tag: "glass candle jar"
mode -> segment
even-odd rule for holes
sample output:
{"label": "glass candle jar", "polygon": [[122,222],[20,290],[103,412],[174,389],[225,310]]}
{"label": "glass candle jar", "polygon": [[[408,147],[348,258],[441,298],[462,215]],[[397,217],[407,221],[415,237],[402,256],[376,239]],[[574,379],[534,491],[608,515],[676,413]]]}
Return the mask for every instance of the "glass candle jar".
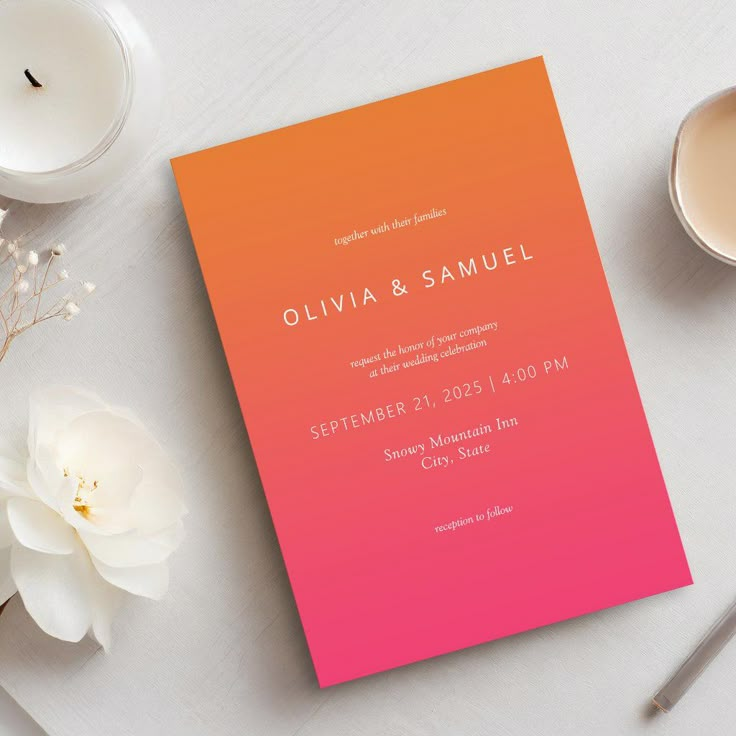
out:
{"label": "glass candle jar", "polygon": [[99,190],[121,176],[150,145],[158,126],[161,107],[160,67],[148,37],[124,5],[116,0],[0,0],[0,195],[29,202],[60,202],[80,198]]}

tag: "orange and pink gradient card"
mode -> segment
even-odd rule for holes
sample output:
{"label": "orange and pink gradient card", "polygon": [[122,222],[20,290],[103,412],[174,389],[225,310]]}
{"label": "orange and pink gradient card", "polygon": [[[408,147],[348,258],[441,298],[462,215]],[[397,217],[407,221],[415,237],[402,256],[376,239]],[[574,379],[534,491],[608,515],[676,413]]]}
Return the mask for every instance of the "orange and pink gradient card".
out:
{"label": "orange and pink gradient card", "polygon": [[178,158],[172,163],[320,684],[327,686],[683,586],[692,582],[543,61],[537,58]]}

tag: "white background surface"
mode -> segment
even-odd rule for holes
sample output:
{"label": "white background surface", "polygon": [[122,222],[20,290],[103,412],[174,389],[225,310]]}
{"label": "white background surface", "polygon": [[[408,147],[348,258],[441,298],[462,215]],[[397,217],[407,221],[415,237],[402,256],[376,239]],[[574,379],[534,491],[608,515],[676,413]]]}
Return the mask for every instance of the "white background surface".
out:
{"label": "white background surface", "polygon": [[[172,593],[164,603],[134,602],[115,626],[116,648],[106,657],[90,642],[72,646],[51,641],[34,629],[15,600],[0,620],[0,681],[53,736],[189,734],[258,734],[314,736],[373,734],[542,736],[649,734],[726,736],[736,729],[736,644],[723,653],[672,715],[648,717],[646,701],[736,594],[736,442],[736,273],[692,247],[668,205],[666,178],[671,144],[681,117],[702,97],[734,83],[734,2],[432,2],[238,0],[129,0],[153,36],[168,74],[166,117],[154,149],[120,185],[88,201],[57,207],[20,207],[11,225],[17,231],[30,227],[39,248],[54,234],[69,244],[68,270],[100,284],[93,304],[71,325],[49,325],[20,338],[0,368],[1,431],[23,431],[27,392],[44,380],[89,386],[110,401],[134,407],[181,462],[188,486],[188,540],[174,560]],[[170,170],[169,157],[540,54],[544,53],[696,583],[689,588],[322,691],[316,683]],[[24,733],[0,700],[1,733]]]}
{"label": "white background surface", "polygon": [[40,736],[44,732],[39,727],[1,687],[0,689],[0,736]]}

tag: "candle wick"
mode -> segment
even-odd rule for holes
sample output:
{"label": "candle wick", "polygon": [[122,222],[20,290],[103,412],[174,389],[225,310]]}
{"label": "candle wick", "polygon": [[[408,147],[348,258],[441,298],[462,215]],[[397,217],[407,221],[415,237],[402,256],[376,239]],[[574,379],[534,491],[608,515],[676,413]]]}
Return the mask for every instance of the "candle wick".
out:
{"label": "candle wick", "polygon": [[40,88],[44,86],[32,75],[29,69],[24,69],[24,73],[26,77],[30,83],[34,88]]}

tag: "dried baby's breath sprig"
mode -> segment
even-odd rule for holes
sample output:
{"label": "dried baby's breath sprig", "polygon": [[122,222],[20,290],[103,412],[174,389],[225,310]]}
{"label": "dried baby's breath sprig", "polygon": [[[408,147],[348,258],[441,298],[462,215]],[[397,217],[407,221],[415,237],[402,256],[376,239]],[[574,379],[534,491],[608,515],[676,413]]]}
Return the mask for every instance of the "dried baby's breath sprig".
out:
{"label": "dried baby's breath sprig", "polygon": [[[33,250],[25,251],[17,241],[6,241],[0,233],[0,362],[5,357],[13,340],[21,334],[37,324],[56,318],[70,321],[81,312],[81,304],[96,288],[93,283],[86,281],[80,283],[79,287],[47,306],[52,296],[51,292],[59,284],[68,280],[70,276],[62,264],[66,248],[63,244],[55,244],[44,253]],[[8,210],[0,210],[0,231]]]}

